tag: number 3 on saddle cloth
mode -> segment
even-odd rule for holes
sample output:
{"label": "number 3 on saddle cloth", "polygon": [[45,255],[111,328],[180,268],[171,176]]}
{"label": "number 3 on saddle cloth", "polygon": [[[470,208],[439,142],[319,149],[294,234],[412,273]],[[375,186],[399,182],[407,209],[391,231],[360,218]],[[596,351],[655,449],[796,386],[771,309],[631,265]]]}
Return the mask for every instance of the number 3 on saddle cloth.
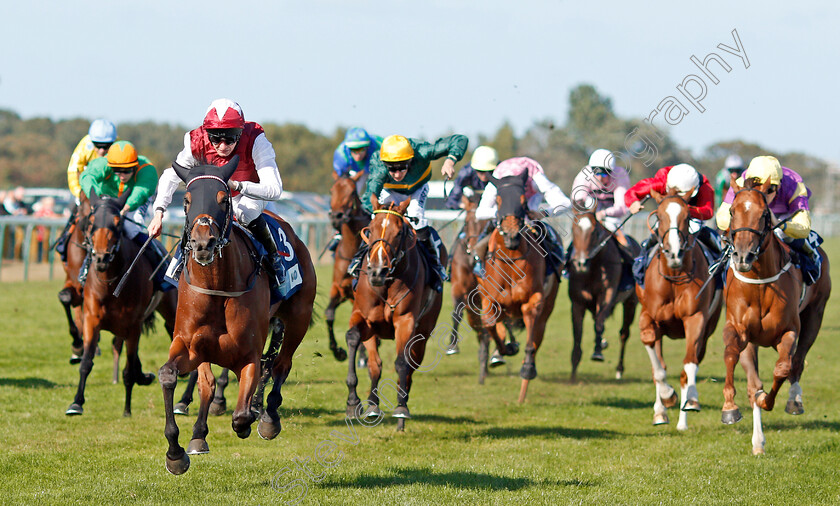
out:
{"label": "number 3 on saddle cloth", "polygon": [[[278,252],[283,262],[286,274],[284,282],[278,287],[271,283],[271,292],[270,305],[292,297],[300,289],[302,282],[299,263],[292,245],[288,240],[278,221],[267,214],[262,214],[279,249]],[[177,279],[183,266],[182,259],[183,252],[182,248],[178,248],[173,259],[166,273],[166,280],[176,286],[178,285]],[[250,240],[252,246],[259,258],[263,259],[268,256],[267,252],[260,242],[254,238],[248,230],[237,222],[233,222]]]}

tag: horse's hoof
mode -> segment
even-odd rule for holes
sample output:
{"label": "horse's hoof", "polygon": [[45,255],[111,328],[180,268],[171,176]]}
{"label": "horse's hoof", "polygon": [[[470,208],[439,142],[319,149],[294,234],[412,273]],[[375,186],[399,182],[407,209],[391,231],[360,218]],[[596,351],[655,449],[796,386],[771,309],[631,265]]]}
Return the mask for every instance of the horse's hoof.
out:
{"label": "horse's hoof", "polygon": [[669,424],[669,418],[667,414],[663,413],[661,414],[655,414],[653,420],[653,425],[658,425]]}
{"label": "horse's hoof", "polygon": [[766,411],[772,411],[774,407],[775,401],[775,397],[771,398],[766,392],[762,390],[758,390],[754,395],[755,403],[760,407]]}
{"label": "horse's hoof", "polygon": [[173,411],[175,415],[183,415],[185,416],[189,414],[189,406],[183,402],[179,402],[173,407]]}
{"label": "horse's hoof", "polygon": [[494,368],[504,365],[506,362],[502,355],[496,350],[492,355],[489,361],[489,367]]}
{"label": "horse's hoof", "polygon": [[734,424],[738,422],[743,418],[738,408],[731,410],[722,410],[721,422],[725,424]]}
{"label": "horse's hoof", "polygon": [[126,410],[125,412],[124,410],[123,417],[126,418],[130,418],[132,416],[131,412]]}
{"label": "horse's hoof", "polygon": [[374,405],[369,405],[365,412],[362,416],[367,419],[374,418],[378,418],[382,416],[382,414],[378,406]]}
{"label": "horse's hoof", "polygon": [[763,455],[766,453],[765,452],[764,448],[761,447],[757,447],[752,449],[752,454],[755,455]]}
{"label": "horse's hoof", "polygon": [[676,391],[674,391],[671,396],[666,399],[661,399],[661,400],[664,405],[664,407],[669,408],[676,406],[678,401],[678,397]]}
{"label": "horse's hoof", "polygon": [[680,409],[687,412],[690,411],[698,412],[701,411],[699,400],[695,399],[689,399],[684,403],[686,404]]}
{"label": "horse's hoof", "polygon": [[602,351],[607,349],[609,346],[609,344],[607,340],[603,338],[601,340],[601,349]]}
{"label": "horse's hoof", "polygon": [[623,376],[623,375],[622,371],[616,371],[616,376],[615,374],[616,380],[621,380]]}
{"label": "horse's hoof", "polygon": [[147,373],[145,374],[141,374],[137,379],[137,384],[142,386],[146,386],[151,384],[155,379],[155,374],[151,373]]}
{"label": "horse's hoof", "polygon": [[520,371],[520,378],[527,380],[532,380],[537,377],[537,373],[535,363],[523,363],[522,367]]}
{"label": "horse's hoof", "polygon": [[215,416],[220,416],[226,414],[226,401],[220,402],[218,403],[214,401],[211,405],[209,409],[209,413]]}
{"label": "horse's hoof", "polygon": [[205,439],[192,439],[188,445],[187,454],[190,455],[205,454],[210,452],[209,447]]}
{"label": "horse's hoof", "polygon": [[345,349],[340,347],[337,347],[333,352],[335,360],[342,362],[347,360],[348,355]]}
{"label": "horse's hoof", "polygon": [[359,404],[355,404],[347,404],[346,411],[346,417],[350,419],[357,419],[359,414],[358,412],[358,408]]}
{"label": "horse's hoof", "polygon": [[601,349],[596,349],[593,353],[590,360],[598,362],[602,362],[605,360]]}
{"label": "horse's hoof", "polygon": [[397,418],[406,419],[410,419],[411,417],[410,413],[407,406],[399,406],[392,412],[392,417]]}
{"label": "horse's hoof", "polygon": [[180,475],[184,473],[189,469],[190,465],[190,459],[185,453],[180,459],[172,460],[167,455],[166,460],[166,467],[167,471],[174,475]]}
{"label": "horse's hoof", "polygon": [[803,403],[802,403],[792,399],[788,400],[785,408],[785,412],[792,415],[800,415],[804,413],[804,407]]}
{"label": "horse's hoof", "polygon": [[235,431],[237,436],[241,439],[246,439],[250,436],[251,432],[251,428],[250,425],[243,429],[242,431],[238,432]]}
{"label": "horse's hoof", "polygon": [[81,415],[83,414],[83,410],[82,406],[76,403],[72,403],[68,408],[65,413],[66,415],[70,416],[77,415]]}
{"label": "horse's hoof", "polygon": [[447,349],[446,354],[448,355],[452,355],[459,354],[460,350],[457,344],[454,344]]}
{"label": "horse's hoof", "polygon": [[504,355],[509,356],[514,356],[519,353],[520,348],[518,342],[509,342],[505,344],[505,351]]}
{"label": "horse's hoof", "polygon": [[260,419],[258,426],[258,433],[259,437],[265,440],[272,440],[281,432],[282,428],[279,416],[275,423],[269,415],[265,414]]}

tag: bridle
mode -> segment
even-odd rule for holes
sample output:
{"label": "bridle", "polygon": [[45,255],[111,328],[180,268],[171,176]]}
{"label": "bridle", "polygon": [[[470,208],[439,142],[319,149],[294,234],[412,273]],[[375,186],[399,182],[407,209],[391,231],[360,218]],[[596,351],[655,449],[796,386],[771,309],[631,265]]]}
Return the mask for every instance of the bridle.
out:
{"label": "bridle", "polygon": [[693,249],[696,243],[696,237],[691,234],[682,231],[671,222],[661,237],[658,231],[658,222],[656,226],[658,232],[654,232],[654,228],[649,221],[654,215],[660,222],[659,210],[664,202],[668,200],[678,199],[687,205],[687,202],[680,195],[667,195],[660,200],[655,211],[648,215],[647,221],[647,225],[651,234],[655,236],[660,246],[660,253],[666,253],[670,251],[666,249],[666,243],[664,239],[671,231],[675,231],[679,238],[679,249],[676,253],[679,257],[683,257],[687,251]]}
{"label": "bridle", "polygon": [[[115,259],[116,255],[120,250],[121,242],[121,238],[125,217],[121,212],[117,212],[119,219],[115,227],[115,231],[116,241],[105,251],[100,260],[103,264],[108,265]],[[84,241],[82,247],[92,255],[95,253],[92,238],[94,222],[89,219],[93,216],[100,207],[110,204],[110,199],[102,202],[92,208],[88,217],[87,228]]]}
{"label": "bridle", "polygon": [[[399,212],[388,209],[373,210],[373,214],[391,214],[397,216],[401,219],[402,226],[398,234],[399,242],[394,253],[394,246],[390,242],[383,237],[378,238],[374,240],[370,241],[370,227],[365,227],[361,233],[362,237],[368,244],[367,260],[365,272],[369,276],[368,270],[370,269],[370,255],[375,245],[382,242],[388,260],[387,267],[386,281],[390,281],[394,279],[393,273],[404,257],[406,251],[412,249],[416,244],[416,234],[410,234],[406,233],[406,228],[413,232],[413,228],[409,227],[405,221],[405,216]],[[413,235],[415,239],[414,243],[407,247],[406,244],[408,235]]]}
{"label": "bridle", "polygon": [[[348,224],[355,219],[360,217],[361,202],[354,184],[354,188],[352,193],[350,196],[352,203],[348,210],[336,210],[330,209],[328,214],[334,228],[339,231],[342,225]],[[347,178],[351,181],[353,179]],[[340,218],[336,216],[341,215]]]}
{"label": "bridle", "polygon": [[[766,195],[761,191],[754,188],[744,188],[734,193],[735,197],[742,192],[747,191],[757,192],[761,195],[765,205],[764,210],[760,219],[763,223],[762,229],[758,230],[748,227],[741,227],[734,229],[730,229],[726,236],[726,241],[733,244],[735,234],[739,232],[749,232],[757,235],[759,239],[754,250],[749,252],[756,257],[760,256],[765,250],[764,246],[767,236],[774,227],[771,227],[771,215]],[[730,206],[730,215],[732,218],[732,209]]]}
{"label": "bridle", "polygon": [[191,234],[195,227],[199,225],[204,225],[209,227],[215,225],[222,233],[222,237],[218,238],[214,246],[213,254],[209,262],[203,263],[194,258],[200,265],[206,265],[213,261],[216,251],[221,259],[222,249],[228,245],[230,236],[233,218],[231,197],[231,191],[229,185],[220,177],[212,175],[202,175],[194,178],[189,181],[186,186],[186,190],[189,191],[190,185],[199,180],[213,180],[222,184],[226,193],[227,199],[227,210],[225,214],[225,220],[221,227],[210,215],[201,216],[194,220],[189,226],[185,224],[183,247],[185,255],[187,251],[192,250],[191,243]]}

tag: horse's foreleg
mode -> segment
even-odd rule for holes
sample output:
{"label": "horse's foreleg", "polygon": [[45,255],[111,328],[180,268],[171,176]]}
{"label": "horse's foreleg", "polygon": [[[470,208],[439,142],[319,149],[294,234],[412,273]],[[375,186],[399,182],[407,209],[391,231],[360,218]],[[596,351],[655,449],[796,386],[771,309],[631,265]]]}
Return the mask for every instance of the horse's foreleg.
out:
{"label": "horse's foreleg", "polygon": [[339,346],[336,341],[334,333],[335,310],[340,305],[343,300],[339,289],[336,283],[333,282],[330,293],[330,299],[327,307],[325,310],[325,319],[328,332],[329,344],[329,348],[337,361],[343,361],[347,359],[347,351]]}
{"label": "horse's foreleg", "polygon": [[[122,351],[123,345],[123,339],[119,338],[115,335],[112,340],[113,371],[112,384],[118,384],[119,380],[119,362]],[[127,365],[128,367],[128,360]]]}
{"label": "horse's foreleg", "polygon": [[535,360],[535,356],[543,337],[546,316],[541,313],[545,302],[544,297],[542,293],[533,293],[528,302],[522,305],[522,314],[526,329],[527,340],[524,359],[520,372],[520,376],[522,379],[518,401],[520,404],[525,401],[530,380],[534,379],[537,375]]}
{"label": "horse's foreleg", "polygon": [[761,392],[756,392],[756,401],[763,410],[771,411],[774,407],[776,397],[782,385],[790,376],[792,355],[795,353],[796,339],[796,332],[792,330],[783,334],[782,338],[776,346],[779,356],[774,369],[774,379],[770,392],[765,393]]}
{"label": "horse's foreleg", "polygon": [[209,431],[207,421],[210,406],[215,390],[216,382],[209,363],[205,362],[198,366],[196,377],[198,377],[199,397],[200,404],[196,421],[193,428],[193,434],[186,453],[192,455],[209,453],[209,447],[206,440]]}
{"label": "horse's foreleg", "polygon": [[490,337],[488,333],[482,330],[478,333],[479,349],[478,353],[479,373],[478,383],[482,385],[484,384],[488,371],[489,349],[489,343]]}
{"label": "horse's foreleg", "polygon": [[397,357],[396,355],[395,366],[399,381],[398,385],[397,406],[391,415],[399,419],[397,427],[398,432],[404,430],[405,420],[411,417],[407,404],[412,383],[413,372],[422,364],[429,335],[418,334],[419,338],[413,336],[415,329],[415,320],[413,315],[407,314],[394,322]]}
{"label": "horse's foreleg", "polygon": [[83,414],[83,405],[85,402],[85,398],[84,394],[86,385],[86,381],[93,367],[93,360],[96,348],[98,344],[100,335],[100,329],[98,325],[94,325],[92,316],[84,320],[84,337],[83,354],[79,370],[80,378],[76,394],[73,402],[66,411],[65,415],[79,415]]}
{"label": "horse's foreleg", "polygon": [[747,389],[753,416],[752,453],[756,455],[764,453],[765,439],[762,426],[761,413],[761,408],[760,404],[757,400],[758,397],[757,392],[763,392],[761,382],[758,371],[758,347],[752,343],[747,343],[740,355],[740,361],[747,376]]}
{"label": "horse's foreleg", "polygon": [[576,382],[576,377],[577,369],[581,360],[582,354],[581,344],[583,332],[583,322],[586,311],[585,305],[579,302],[572,301],[572,315],[573,337],[573,345],[571,355],[571,362],[572,368],[571,373],[570,382]]}
{"label": "horse's foreleg", "polygon": [[604,361],[603,351],[606,347],[606,342],[603,338],[605,327],[605,321],[612,311],[614,295],[609,290],[600,301],[599,299],[596,304],[596,309],[593,315],[594,330],[595,334],[594,341],[594,349],[590,360],[597,361]]}
{"label": "horse's foreleg", "polygon": [[379,382],[381,377],[382,365],[382,361],[378,351],[378,345],[379,341],[378,336],[373,336],[362,343],[366,348],[368,355],[367,366],[371,383],[369,397],[367,401],[367,407],[364,408],[362,416],[367,419],[375,419],[381,417],[381,412],[379,406],[380,402],[379,389]]}
{"label": "horse's foreleg", "polygon": [[370,330],[362,315],[355,310],[351,316],[351,325],[346,334],[346,341],[348,348],[348,374],[346,379],[346,383],[348,387],[348,396],[346,406],[346,416],[350,418],[355,418],[361,415],[358,411],[361,401],[356,391],[358,383],[358,378],[356,372],[356,358],[358,349],[363,337],[367,338],[370,334]]}
{"label": "horse's foreleg", "polygon": [[789,396],[785,409],[786,413],[796,415],[805,413],[802,395],[802,389],[799,383],[804,368],[805,358],[808,352],[815,341],[821,327],[825,308],[826,300],[822,300],[807,307],[800,315],[800,331],[796,345],[796,349],[791,362],[791,370],[789,378],[790,385]]}
{"label": "horse's foreleg", "polygon": [[724,360],[726,368],[726,377],[723,391],[724,397],[724,404],[722,408],[722,414],[721,421],[725,424],[732,424],[740,421],[742,417],[737,405],[734,400],[736,392],[734,381],[734,370],[744,346],[741,342],[737,331],[731,323],[727,322],[724,327],[723,332],[724,354]]}
{"label": "horse's foreleg", "polygon": [[[198,379],[198,370],[189,373],[188,381],[184,392],[179,402],[174,407],[174,413],[177,415],[188,415],[189,411],[189,405],[192,403],[194,390]],[[215,377],[214,379],[214,391],[215,389]]]}
{"label": "horse's foreleg", "polygon": [[213,416],[220,416],[226,414],[226,399],[224,395],[224,392],[229,383],[229,369],[223,368],[218,379],[216,381],[215,395],[214,396],[209,411]]}
{"label": "horse's foreleg", "polygon": [[131,400],[133,387],[135,383],[143,385],[149,385],[154,379],[154,374],[143,375],[141,368],[141,363],[138,356],[140,333],[139,328],[125,339],[126,345],[126,364],[123,370],[123,381],[126,393],[124,416],[131,416]]}
{"label": "horse's foreleg", "polygon": [[[64,309],[72,341],[72,347],[74,356],[82,354],[83,340],[75,319],[72,308],[72,302],[79,298],[72,285],[68,282],[58,294],[58,297]],[[71,362],[75,359],[71,358]]]}
{"label": "horse's foreleg", "polygon": [[175,387],[177,383],[178,368],[176,367],[177,355],[173,357],[170,351],[170,359],[159,369],[159,381],[162,386],[166,421],[165,426],[165,436],[169,444],[166,456],[166,467],[169,472],[176,475],[182,474],[188,470],[190,463],[189,457],[178,442],[179,432],[175,419],[173,407]]}
{"label": "horse's foreleg", "polygon": [[458,330],[462,319],[465,314],[470,317],[471,310],[466,305],[466,298],[462,295],[455,295],[453,292],[453,305],[454,309],[452,313],[452,328],[447,345],[446,355],[451,355],[458,354],[460,351],[458,346],[459,338]]}
{"label": "horse's foreleg", "polygon": [[260,366],[259,357],[256,357],[244,365],[237,374],[239,382],[239,388],[236,407],[232,416],[232,428],[239,438],[244,439],[250,435],[251,431],[251,424],[255,421],[256,417],[250,408],[252,398],[256,389],[260,374]]}
{"label": "horse's foreleg", "polygon": [[636,307],[638,303],[635,297],[631,295],[623,304],[623,317],[622,326],[620,330],[620,338],[621,344],[618,364],[616,368],[616,379],[622,379],[624,368],[624,360],[626,348],[626,344],[629,338],[631,325],[635,317]]}
{"label": "horse's foreleg", "polygon": [[686,353],[683,363],[683,370],[680,376],[681,391],[680,396],[681,406],[677,430],[687,430],[687,411],[700,411],[699,395],[696,386],[696,376],[699,365],[698,347],[705,346],[705,331],[707,323],[704,313],[700,312],[683,319],[684,331],[686,338]]}

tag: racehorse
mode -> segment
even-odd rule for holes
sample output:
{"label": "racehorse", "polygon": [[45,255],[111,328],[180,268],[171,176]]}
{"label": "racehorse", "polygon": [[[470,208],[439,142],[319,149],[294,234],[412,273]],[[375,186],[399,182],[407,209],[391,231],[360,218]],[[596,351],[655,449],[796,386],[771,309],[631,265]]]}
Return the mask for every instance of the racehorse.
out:
{"label": "racehorse", "polygon": [[131,296],[114,297],[113,293],[117,284],[139,252],[139,247],[125,235],[123,230],[124,218],[121,211],[131,192],[126,192],[117,198],[105,195],[99,197],[93,188],[90,195],[91,212],[87,220],[85,235],[85,245],[91,257],[91,270],[84,287],[83,330],[83,353],[80,369],[80,380],[74,401],[66,411],[66,415],[82,415],[85,398],[84,394],[87,378],[93,366],[93,358],[102,329],[114,333],[115,369],[118,365],[118,353],[125,342],[127,351],[126,365],[123,371],[123,378],[126,394],[124,416],[131,416],[131,396],[134,383],[148,386],[154,379],[154,374],[142,372],[138,349],[141,333],[152,327],[156,307],[165,317],[170,335],[175,317],[176,297],[175,291],[155,292],[150,276],[155,266],[143,258],[139,258],[127,281]]}
{"label": "racehorse", "polygon": [[346,360],[347,354],[345,350],[337,345],[334,334],[335,308],[345,301],[353,298],[352,277],[347,272],[348,265],[361,243],[360,231],[370,223],[370,215],[364,211],[357,190],[356,182],[366,173],[359,171],[355,175],[347,177],[340,177],[333,171],[335,181],[330,190],[331,200],[330,218],[332,226],[341,234],[341,238],[336,249],[329,303],[325,311],[325,316],[329,337],[329,346],[336,360],[341,361]]}
{"label": "racehorse", "polygon": [[[621,347],[615,377],[620,380],[624,371],[624,360],[626,344],[638,301],[634,287],[619,291],[623,271],[622,254],[618,242],[596,217],[592,209],[575,211],[572,228],[572,236],[573,252],[567,263],[569,267],[569,295],[571,303],[574,344],[571,359],[572,363],[571,382],[576,381],[576,372],[582,356],[581,343],[583,331],[583,320],[587,310],[592,314],[594,325],[596,349],[592,360],[603,359],[601,344],[606,320],[618,304],[622,304],[623,308],[622,326],[620,330]],[[640,248],[634,241],[630,241],[633,257],[637,256]]]}
{"label": "racehorse", "polygon": [[[258,426],[260,437],[271,440],[282,430],[277,409],[282,402],[281,388],[291,369],[293,355],[310,325],[316,288],[315,272],[308,251],[287,223],[279,219],[282,235],[278,244],[288,258],[298,258],[302,286],[298,291],[285,300],[271,304],[269,280],[255,246],[242,228],[233,224],[233,208],[230,188],[227,183],[240,159],[235,155],[230,162],[221,167],[206,165],[186,169],[173,162],[173,169],[186,184],[185,205],[186,214],[184,268],[179,281],[178,306],[175,331],[167,362],[160,369],[159,376],[163,392],[166,421],[165,433],[169,446],[166,456],[166,468],[173,474],[182,474],[188,470],[190,462],[187,454],[178,442],[179,431],[174,417],[173,395],[178,376],[198,368],[200,406],[188,452],[192,454],[207,453],[207,417],[216,382],[209,364],[216,364],[234,371],[239,379],[238,401],[232,417],[232,428],[240,438],[249,437],[256,415],[250,407],[261,376],[261,359],[273,316],[283,321],[284,330],[278,356],[264,364],[266,373],[270,370],[274,383]],[[278,344],[272,341],[269,352]]]}
{"label": "racehorse", "polygon": [[[495,354],[490,362],[489,346],[490,336],[485,330],[478,312],[481,298],[477,278],[473,270],[474,263],[472,250],[486,224],[486,220],[480,222],[474,217],[480,198],[480,193],[473,193],[472,196],[462,195],[462,202],[465,213],[465,224],[460,237],[454,243],[450,259],[451,273],[450,277],[453,302],[452,325],[448,353],[452,354],[457,353],[459,337],[458,328],[465,313],[469,325],[476,333],[479,344],[478,356],[479,368],[478,384],[483,384],[488,373],[488,361],[491,368],[505,363],[499,354]],[[518,347],[510,325],[506,324],[500,331],[503,341],[505,334],[512,342],[508,345],[518,353]]]}
{"label": "racehorse", "polygon": [[[346,336],[349,354],[347,383],[348,393],[346,412],[348,417],[379,418],[383,416],[379,408],[379,382],[381,375],[382,362],[378,352],[378,344],[381,339],[394,339],[396,346],[395,368],[398,375],[397,407],[392,412],[393,417],[398,418],[397,431],[404,430],[405,420],[411,417],[407,404],[414,371],[419,368],[423,360],[427,341],[431,335],[442,305],[442,295],[431,288],[427,282],[427,272],[417,246],[416,234],[405,215],[410,199],[398,204],[392,203],[385,207],[379,204],[377,196],[371,196],[375,216],[369,226],[362,231],[361,237],[369,246],[355,290],[353,307]],[[365,411],[357,393],[356,354],[361,342],[368,351],[368,368],[371,381],[371,390]],[[440,263],[446,265],[447,255],[445,247],[440,247]]]}
{"label": "racehorse", "polygon": [[[720,316],[722,299],[719,287],[700,291],[705,281],[709,278],[707,260],[695,238],[689,231],[689,204],[671,188],[665,197],[654,190],[650,193],[658,205],[648,218],[649,227],[658,244],[656,252],[646,270],[644,288],[636,285],[636,291],[642,306],[639,323],[641,341],[645,345],[651,361],[656,393],[653,423],[657,425],[670,423],[666,409],[675,406],[678,400],[676,392],[667,382],[667,374],[662,352],[662,336],[686,340],[686,350],[680,379],[682,403],[677,430],[687,430],[687,412],[701,410],[696,385],[696,376],[699,364],[705,355],[707,340],[714,331]],[[650,223],[651,216],[658,219],[655,233]]]}
{"label": "racehorse", "polygon": [[[826,304],[831,292],[830,265],[824,250],[818,248],[823,261],[820,279],[804,290],[800,270],[791,267],[792,261],[779,239],[773,234],[775,218],[769,208],[766,197],[771,183],[757,184],[755,179],[748,179],[742,188],[733,176],[730,187],[736,193],[731,208],[732,217],[728,237],[732,247],[732,257],[725,290],[727,311],[723,334],[726,374],[721,422],[732,425],[742,418],[735,401],[734,368],[739,359],[747,376],[747,391],[753,414],[752,454],[764,454],[765,439],[761,423],[761,409],[772,411],[778,391],[786,379],[791,383],[786,412],[800,415],[804,410],[799,383],[807,354],[819,333]],[[765,392],[758,374],[757,351],[759,346],[776,348],[779,355],[773,374],[774,379],[771,391]]]}
{"label": "racehorse", "polygon": [[499,335],[498,328],[506,318],[522,319],[525,325],[527,340],[524,360],[520,372],[522,380],[518,402],[524,402],[529,382],[537,376],[535,356],[543,340],[546,323],[554,306],[560,280],[552,273],[547,276],[548,264],[545,251],[538,246],[538,233],[525,224],[526,209],[525,188],[527,173],[522,176],[510,176],[499,179],[491,179],[497,190],[498,221],[490,238],[484,277],[478,279],[482,294],[482,324],[493,339],[501,355],[511,355],[512,350],[505,346]]}

